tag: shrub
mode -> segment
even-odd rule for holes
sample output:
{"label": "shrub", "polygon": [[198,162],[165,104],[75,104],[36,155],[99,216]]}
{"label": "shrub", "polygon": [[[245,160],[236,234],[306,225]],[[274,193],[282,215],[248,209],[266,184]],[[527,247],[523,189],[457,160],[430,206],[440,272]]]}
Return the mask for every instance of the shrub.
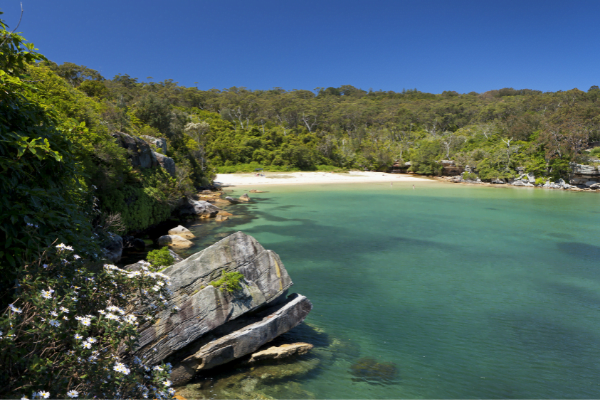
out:
{"label": "shrub", "polygon": [[222,291],[226,291],[232,293],[238,290],[242,289],[240,282],[245,277],[241,273],[236,271],[227,273],[223,271],[222,276],[219,280],[209,283],[213,286],[220,289]]}
{"label": "shrub", "polygon": [[477,181],[478,177],[477,174],[468,172],[464,172],[463,174],[463,178],[464,180],[468,180]]}
{"label": "shrub", "polygon": [[537,186],[541,186],[545,184],[547,180],[548,179],[541,177],[539,177],[535,179],[535,185]]}
{"label": "shrub", "polygon": [[168,247],[164,247],[161,249],[153,250],[147,253],[147,259],[151,264],[155,268],[165,267],[174,264],[174,257],[171,255]]}
{"label": "shrub", "polygon": [[137,329],[139,322],[152,321],[155,309],[166,306],[168,276],[148,271],[147,262],[141,271],[129,272],[110,265],[94,269],[84,263],[71,247],[61,244],[47,250],[37,261],[19,269],[19,280],[15,299],[0,316],[0,363],[3,367],[0,373],[0,395],[63,398],[69,397],[102,398],[144,397],[165,398],[175,394],[167,378],[171,366],[165,365],[152,367],[129,352],[134,349],[139,335]]}

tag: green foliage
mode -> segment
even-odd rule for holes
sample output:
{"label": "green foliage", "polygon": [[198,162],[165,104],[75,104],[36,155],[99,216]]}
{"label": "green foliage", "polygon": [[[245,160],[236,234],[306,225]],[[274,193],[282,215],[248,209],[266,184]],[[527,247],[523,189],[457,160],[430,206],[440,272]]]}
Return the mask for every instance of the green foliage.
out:
{"label": "green foliage", "polygon": [[462,175],[463,179],[468,180],[475,181],[479,178],[477,174],[468,172],[464,172]]}
{"label": "green foliage", "polygon": [[242,289],[240,282],[245,278],[239,271],[227,272],[223,271],[221,278],[209,284],[225,292],[231,293]]}
{"label": "green foliage", "polygon": [[600,157],[600,147],[596,147],[592,149],[589,154],[594,157]]}
{"label": "green foliage", "polygon": [[547,181],[547,178],[539,177],[535,179],[535,185],[540,186],[544,185]]}
{"label": "green foliage", "polygon": [[147,260],[151,263],[153,267],[157,269],[161,267],[166,267],[172,265],[174,262],[174,257],[171,255],[168,247],[163,247],[163,248],[150,251],[147,255]]}
{"label": "green foliage", "polygon": [[[72,252],[71,247],[62,244],[46,250],[38,260],[24,267],[18,266],[19,283],[14,301],[0,314],[0,362],[3,367],[0,373],[0,397],[24,396],[60,398],[75,397],[73,390],[82,398],[141,398],[149,395],[153,398],[172,398],[174,391],[168,388],[169,366],[165,365],[153,370],[137,357],[124,356],[134,349],[139,338],[138,323],[153,320],[154,308],[163,308],[165,304],[161,299],[167,292],[168,276],[147,271],[131,272],[106,264],[102,270],[84,263],[82,258]],[[40,395],[43,390],[48,396]]]}
{"label": "green foliage", "polygon": [[436,141],[423,141],[418,148],[414,149],[411,158],[412,164],[410,170],[416,173],[426,175],[440,175],[443,166],[436,161],[440,159],[440,144]]}

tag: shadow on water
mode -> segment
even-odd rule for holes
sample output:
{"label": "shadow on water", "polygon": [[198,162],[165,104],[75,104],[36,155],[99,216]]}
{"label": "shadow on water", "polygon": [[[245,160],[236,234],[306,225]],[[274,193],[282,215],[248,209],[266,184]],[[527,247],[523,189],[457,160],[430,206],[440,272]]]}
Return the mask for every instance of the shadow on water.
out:
{"label": "shadow on water", "polygon": [[592,245],[586,243],[578,242],[562,242],[557,244],[560,251],[566,253],[570,256],[586,260],[596,260],[600,259],[600,246]]}
{"label": "shadow on water", "polygon": [[547,233],[547,235],[553,237],[561,239],[572,239],[573,237],[573,235],[567,233],[557,232],[549,232],[551,233]]}

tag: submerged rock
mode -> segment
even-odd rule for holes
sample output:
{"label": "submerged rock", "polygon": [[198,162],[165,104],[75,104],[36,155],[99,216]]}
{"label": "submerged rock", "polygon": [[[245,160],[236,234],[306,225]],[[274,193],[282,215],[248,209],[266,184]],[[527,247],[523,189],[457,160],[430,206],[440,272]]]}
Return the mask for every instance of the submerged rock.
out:
{"label": "submerged rock", "polygon": [[[140,327],[140,337],[135,354],[146,359],[149,364],[157,363],[169,357],[174,364],[199,351],[206,343],[196,343],[197,340],[210,333],[221,338],[238,330],[237,338],[227,342],[235,356],[240,353],[237,346],[246,346],[246,339],[242,333],[244,326],[257,321],[245,321],[235,324],[239,317],[277,304],[285,299],[285,295],[292,282],[278,255],[270,250],[265,250],[254,238],[238,231],[211,246],[162,271],[171,278],[171,293],[167,299],[169,307],[157,313],[155,323],[147,323]],[[297,296],[284,302],[282,308],[289,310],[287,323],[283,318],[271,328],[279,334],[283,332],[279,323],[292,327],[303,320],[310,309],[308,300],[303,296]],[[209,284],[221,277],[224,272],[240,272],[244,278],[240,283],[242,289],[232,293],[218,289]],[[179,307],[180,312],[172,313],[173,306]],[[205,347],[206,354],[215,354],[216,348],[209,352]],[[211,366],[217,362],[217,358],[213,357],[210,362]],[[261,332],[254,327],[248,332]],[[212,333],[217,328],[221,329],[217,335]],[[222,356],[228,356],[226,352]]]}
{"label": "submerged rock", "polygon": [[352,379],[355,381],[364,381],[370,383],[393,383],[393,381],[397,379],[398,374],[398,370],[395,363],[389,362],[380,362],[370,357],[366,357],[358,360],[351,366],[350,372],[355,378]]}
{"label": "submerged rock", "polygon": [[238,200],[241,202],[249,202],[251,200],[249,196],[247,195],[249,194],[244,194],[240,196]]}

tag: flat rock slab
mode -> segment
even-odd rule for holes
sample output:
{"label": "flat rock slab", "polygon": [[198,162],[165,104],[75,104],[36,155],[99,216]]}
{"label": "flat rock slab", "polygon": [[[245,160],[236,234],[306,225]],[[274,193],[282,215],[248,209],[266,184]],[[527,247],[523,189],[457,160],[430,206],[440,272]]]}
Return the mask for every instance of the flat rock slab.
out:
{"label": "flat rock slab", "polygon": [[[143,357],[151,364],[157,363],[195,341],[205,334],[226,323],[266,305],[280,298],[293,284],[278,255],[270,250],[266,250],[252,237],[240,232],[236,232],[211,246],[162,271],[171,278],[171,294],[167,297],[168,308],[157,313],[154,323],[147,323],[140,327],[140,336],[136,355]],[[245,278],[240,282],[242,289],[230,294],[214,287],[209,284],[219,279],[223,272],[239,271]],[[171,312],[174,306],[180,307],[177,313]]]}
{"label": "flat rock slab", "polygon": [[314,345],[308,343],[300,342],[298,343],[286,344],[279,346],[273,346],[263,350],[253,353],[251,357],[248,362],[251,363],[264,360],[276,359],[280,359],[296,355],[300,355],[305,354],[312,349]]}
{"label": "flat rock slab", "polygon": [[[175,364],[171,376],[172,381],[179,386],[189,380],[199,371],[213,368],[254,352],[263,345],[300,324],[312,309],[312,304],[305,296],[298,294],[292,294],[284,302],[271,307],[259,314],[259,320],[205,344],[194,353],[180,362]],[[303,348],[305,352],[309,350],[305,345]],[[299,347],[296,351],[300,351]]]}

